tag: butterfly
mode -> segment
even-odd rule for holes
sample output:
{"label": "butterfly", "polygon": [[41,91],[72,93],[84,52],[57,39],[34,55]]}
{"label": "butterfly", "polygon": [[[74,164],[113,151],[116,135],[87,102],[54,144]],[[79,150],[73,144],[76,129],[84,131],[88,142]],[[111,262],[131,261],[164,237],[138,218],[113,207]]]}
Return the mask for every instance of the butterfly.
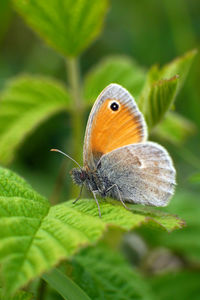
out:
{"label": "butterfly", "polygon": [[[171,158],[167,151],[160,145],[153,142],[147,141],[147,127],[144,118],[137,105],[134,99],[126,89],[117,84],[110,84],[101,92],[93,106],[88,119],[84,140],[83,155],[83,168],[78,163],[78,168],[72,169],[71,174],[74,183],[81,186],[79,197],[74,202],[74,203],[80,199],[83,185],[92,193],[98,207],[99,215],[101,218],[101,212],[97,196],[113,198],[120,201],[125,208],[129,209],[125,203],[130,203],[154,206],[166,206],[174,192],[176,172]],[[61,152],[60,150],[53,149],[51,150]]]}

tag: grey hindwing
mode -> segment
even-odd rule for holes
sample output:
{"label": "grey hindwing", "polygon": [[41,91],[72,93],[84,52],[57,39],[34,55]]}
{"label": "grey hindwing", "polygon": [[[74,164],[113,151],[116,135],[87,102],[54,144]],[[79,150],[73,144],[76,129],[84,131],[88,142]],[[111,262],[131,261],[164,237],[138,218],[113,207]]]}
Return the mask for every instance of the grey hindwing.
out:
{"label": "grey hindwing", "polygon": [[[122,147],[102,156],[98,165],[98,171],[100,176],[105,180],[117,185],[123,200],[127,202],[155,206],[166,206],[174,192],[175,180],[175,175],[176,173],[171,159],[168,153],[164,148],[157,144],[152,142],[146,142],[144,143],[134,144]],[[117,193],[113,191],[114,198],[119,199]]]}

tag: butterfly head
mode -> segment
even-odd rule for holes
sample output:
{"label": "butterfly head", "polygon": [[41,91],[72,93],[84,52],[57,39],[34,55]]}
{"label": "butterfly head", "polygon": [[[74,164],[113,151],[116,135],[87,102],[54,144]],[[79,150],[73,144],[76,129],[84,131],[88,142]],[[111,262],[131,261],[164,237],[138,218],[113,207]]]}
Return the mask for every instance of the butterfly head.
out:
{"label": "butterfly head", "polygon": [[87,178],[87,174],[85,170],[78,168],[73,168],[70,172],[70,174],[72,178],[74,183],[78,185],[83,185]]}

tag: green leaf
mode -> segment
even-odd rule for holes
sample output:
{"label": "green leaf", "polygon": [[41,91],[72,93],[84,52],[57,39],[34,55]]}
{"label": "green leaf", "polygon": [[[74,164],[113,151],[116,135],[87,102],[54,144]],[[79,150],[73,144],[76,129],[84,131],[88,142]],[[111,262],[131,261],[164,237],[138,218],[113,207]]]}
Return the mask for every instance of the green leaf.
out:
{"label": "green leaf", "polygon": [[7,165],[13,158],[16,150],[25,137],[29,134],[42,122],[54,114],[62,110],[66,110],[69,106],[70,98],[66,90],[59,84],[53,80],[37,77],[24,76],[13,80],[7,86],[1,95],[0,108],[0,117],[1,121],[0,126],[0,162]]}
{"label": "green leaf", "polygon": [[145,70],[138,66],[136,62],[128,57],[122,56],[111,56],[101,61],[86,75],[84,87],[85,87],[84,93],[84,97],[87,103],[91,104],[95,101],[97,97],[104,88],[111,83],[116,83],[120,84],[124,87],[137,99],[143,87],[146,77]]}
{"label": "green leaf", "polygon": [[15,296],[7,298],[9,297],[6,295],[4,295],[3,291],[4,290],[0,288],[0,299],[3,300],[29,300],[33,299],[33,295],[27,292],[23,291],[21,291],[17,292]]}
{"label": "green leaf", "polygon": [[153,277],[147,280],[151,283],[154,292],[157,297],[158,300],[166,300],[177,299],[186,300],[190,299],[195,300],[199,300],[199,292],[200,272],[198,271],[184,271],[169,273],[158,276]]}
{"label": "green leaf", "polygon": [[165,65],[160,71],[160,75],[159,76],[163,78],[169,78],[177,74],[179,77],[179,82],[178,87],[179,89],[182,87],[187,76],[192,63],[194,59],[197,54],[197,50],[195,49],[186,53],[182,56],[175,59],[171,62],[170,63]]}
{"label": "green leaf", "polygon": [[110,300],[114,299],[119,300],[125,300],[154,299],[152,296],[151,290],[148,285],[146,280],[141,276],[137,270],[132,268],[120,253],[105,246],[98,246],[99,247],[85,249],[75,256],[71,263],[72,268],[69,268],[69,273],[72,279],[83,289],[87,292],[91,299],[102,300]]}
{"label": "green leaf", "polygon": [[58,0],[51,0],[47,1],[33,0],[26,1],[22,0],[12,0],[16,9],[24,18],[27,22],[45,41],[59,52],[67,56],[76,56],[81,53],[84,49],[88,47],[93,40],[97,38],[102,29],[102,25],[108,5],[108,0],[78,0],[74,1],[70,0],[66,0],[62,1]]}
{"label": "green leaf", "polygon": [[196,129],[195,125],[189,120],[185,118],[177,113],[173,112],[169,112],[162,122],[155,129],[153,133],[157,135],[159,137],[176,145],[179,145],[185,142],[186,139],[190,136],[195,133]]}
{"label": "green leaf", "polygon": [[165,66],[159,70],[157,66],[153,66],[150,70],[148,74],[147,79],[139,100],[139,106],[144,115],[148,125],[149,129],[151,129],[159,123],[163,118],[166,113],[171,107],[180,88],[183,84],[195,55],[196,55],[196,50],[192,50],[194,51],[189,52],[183,56],[175,60],[171,63]]}
{"label": "green leaf", "polygon": [[200,183],[200,172],[198,172],[193,174],[188,178],[190,179],[188,179],[190,183],[195,184]]}
{"label": "green leaf", "polygon": [[181,215],[185,219],[187,226],[180,231],[182,232],[174,232],[169,235],[164,232],[154,235],[148,230],[141,230],[144,236],[148,242],[154,246],[160,246],[169,248],[176,253],[180,253],[181,257],[185,256],[185,259],[194,262],[200,262],[200,241],[199,237],[200,227],[200,220],[199,216],[200,214],[200,210],[199,195],[196,195],[190,192],[176,192],[175,196],[167,209],[169,211],[175,211]]}
{"label": "green leaf", "polygon": [[65,299],[68,300],[91,300],[79,286],[75,284],[72,280],[57,269],[53,269],[51,272],[43,275],[43,279]]}
{"label": "green leaf", "polygon": [[0,3],[0,18],[1,22],[0,31],[0,41],[1,41],[4,35],[7,30],[11,20],[12,13],[11,9],[10,0],[1,0]]}
{"label": "green leaf", "polygon": [[[178,78],[179,77],[175,76],[169,79],[164,79],[154,82],[148,90],[149,91],[146,90],[143,94],[140,99],[139,105],[142,112],[143,113],[149,129],[152,129],[164,116],[171,106],[174,100],[176,93]],[[142,105],[140,104],[143,103]]]}
{"label": "green leaf", "polygon": [[157,227],[169,231],[182,227],[183,221],[174,216],[154,210],[149,210],[145,211],[135,206],[133,212],[126,210],[121,204],[116,201],[103,201],[100,203],[102,219],[99,218],[95,200],[81,200],[74,205],[72,201],[70,201],[51,207],[46,199],[37,193],[21,178],[14,173],[4,168],[0,168],[0,259],[2,266],[1,270],[5,283],[5,287],[7,294],[12,293],[32,279],[56,265],[60,260],[65,259],[73,255],[80,248],[97,242],[109,227],[114,227],[126,231],[130,230],[147,223],[152,224]]}

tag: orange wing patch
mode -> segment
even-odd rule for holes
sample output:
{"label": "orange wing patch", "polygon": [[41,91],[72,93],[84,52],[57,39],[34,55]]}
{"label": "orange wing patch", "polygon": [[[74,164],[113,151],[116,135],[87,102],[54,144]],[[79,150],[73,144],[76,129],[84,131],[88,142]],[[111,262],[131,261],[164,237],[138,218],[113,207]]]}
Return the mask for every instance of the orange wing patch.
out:
{"label": "orange wing patch", "polygon": [[[99,157],[104,154],[111,152],[113,150],[129,144],[138,143],[143,141],[144,135],[144,123],[137,111],[134,113],[127,105],[123,104],[116,100],[107,99],[102,105],[99,110],[93,121],[91,132],[90,148],[95,158]],[[119,105],[118,110],[111,110],[110,105],[114,102]]]}

